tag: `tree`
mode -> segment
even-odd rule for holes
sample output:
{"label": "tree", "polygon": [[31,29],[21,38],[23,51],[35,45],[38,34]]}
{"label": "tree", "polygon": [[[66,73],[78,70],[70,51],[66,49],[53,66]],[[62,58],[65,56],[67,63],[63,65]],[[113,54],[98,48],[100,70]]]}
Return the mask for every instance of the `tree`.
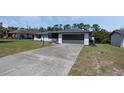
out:
{"label": "tree", "polygon": [[45,31],[45,28],[41,27],[40,26],[39,31]]}
{"label": "tree", "polygon": [[124,27],[123,27],[118,30],[123,31],[124,31]]}
{"label": "tree", "polygon": [[47,29],[47,31],[53,31],[53,28],[50,26],[48,26]]}
{"label": "tree", "polygon": [[74,23],[72,27],[74,28],[78,28],[78,24]]}
{"label": "tree", "polygon": [[53,26],[53,30],[56,31],[57,31],[61,28],[58,27],[60,27],[59,24],[57,24]]}
{"label": "tree", "polygon": [[0,30],[3,26],[3,23],[1,21],[0,24]]}
{"label": "tree", "polygon": [[59,24],[59,30],[63,30],[63,25],[61,24]]}
{"label": "tree", "polygon": [[78,26],[79,29],[83,29],[84,28],[84,24],[83,23],[79,23]]}
{"label": "tree", "polygon": [[91,26],[89,24],[85,24],[83,29],[86,30],[90,30]]}
{"label": "tree", "polygon": [[8,30],[6,29],[8,28],[3,27],[1,28],[0,29],[0,38],[2,38],[7,35]]}
{"label": "tree", "polygon": [[98,24],[93,24],[92,26],[92,30],[95,31],[100,31],[101,28],[100,27]]}
{"label": "tree", "polygon": [[110,42],[109,38],[109,34],[110,34],[108,31],[104,29],[99,29],[101,30],[97,30],[92,32],[92,36],[96,37],[95,38],[95,42],[98,43],[109,43]]}
{"label": "tree", "polygon": [[3,24],[4,23],[0,22],[0,37],[1,39],[4,35],[4,31]]}
{"label": "tree", "polygon": [[64,24],[64,30],[69,29],[71,29],[71,25],[70,24],[66,24],[65,26]]}

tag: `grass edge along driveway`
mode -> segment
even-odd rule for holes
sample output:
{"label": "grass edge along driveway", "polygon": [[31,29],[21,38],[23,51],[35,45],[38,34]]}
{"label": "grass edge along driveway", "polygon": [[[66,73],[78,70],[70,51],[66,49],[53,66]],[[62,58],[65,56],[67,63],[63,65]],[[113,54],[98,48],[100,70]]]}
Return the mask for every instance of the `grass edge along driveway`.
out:
{"label": "grass edge along driveway", "polygon": [[80,53],[74,65],[73,65],[69,74],[71,76],[111,76],[124,75],[124,48],[121,48],[117,47],[107,44],[97,44],[96,47],[92,46],[84,46],[80,52]]}
{"label": "grass edge along driveway", "polygon": [[17,53],[26,51],[34,49],[39,48],[45,47],[50,45],[50,43],[49,42],[45,42],[43,47],[43,42],[30,40],[0,40],[0,57],[2,57],[10,55]]}

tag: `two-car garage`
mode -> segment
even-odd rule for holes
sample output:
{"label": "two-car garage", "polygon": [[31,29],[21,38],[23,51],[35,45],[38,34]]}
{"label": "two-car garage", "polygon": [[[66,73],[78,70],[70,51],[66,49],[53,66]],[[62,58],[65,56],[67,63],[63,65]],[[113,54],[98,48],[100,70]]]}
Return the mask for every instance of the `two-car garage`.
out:
{"label": "two-car garage", "polygon": [[77,43],[82,44],[84,43],[84,34],[82,33],[73,33],[67,32],[63,33],[59,33],[55,32],[57,33],[51,33],[49,34],[49,38],[50,38],[56,42],[59,43],[72,43],[79,44]]}

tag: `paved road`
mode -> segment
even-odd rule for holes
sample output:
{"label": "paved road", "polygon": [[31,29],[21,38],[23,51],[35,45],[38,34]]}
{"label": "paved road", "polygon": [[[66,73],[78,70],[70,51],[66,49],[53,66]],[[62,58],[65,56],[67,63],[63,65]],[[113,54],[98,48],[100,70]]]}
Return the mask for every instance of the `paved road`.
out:
{"label": "paved road", "polygon": [[68,75],[69,72],[71,68],[74,63],[76,58],[79,53],[82,46],[83,45],[77,44],[63,44],[61,45],[56,45],[48,47],[32,50],[27,52],[23,52],[18,54],[13,55],[1,58],[0,59],[0,75],[9,76],[42,76],[59,76]]}

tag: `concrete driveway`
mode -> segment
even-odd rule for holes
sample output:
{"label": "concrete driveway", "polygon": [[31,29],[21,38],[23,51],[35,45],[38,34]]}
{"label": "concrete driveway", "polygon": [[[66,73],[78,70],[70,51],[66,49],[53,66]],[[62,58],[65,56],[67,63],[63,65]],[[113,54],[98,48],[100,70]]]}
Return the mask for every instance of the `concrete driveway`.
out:
{"label": "concrete driveway", "polygon": [[42,76],[59,76],[68,75],[68,74],[78,55],[82,46],[83,45],[77,44],[62,44],[60,45],[56,45],[48,47],[37,49],[25,52],[24,52],[17,54],[8,56],[1,58],[0,59],[0,75],[9,76]]}

